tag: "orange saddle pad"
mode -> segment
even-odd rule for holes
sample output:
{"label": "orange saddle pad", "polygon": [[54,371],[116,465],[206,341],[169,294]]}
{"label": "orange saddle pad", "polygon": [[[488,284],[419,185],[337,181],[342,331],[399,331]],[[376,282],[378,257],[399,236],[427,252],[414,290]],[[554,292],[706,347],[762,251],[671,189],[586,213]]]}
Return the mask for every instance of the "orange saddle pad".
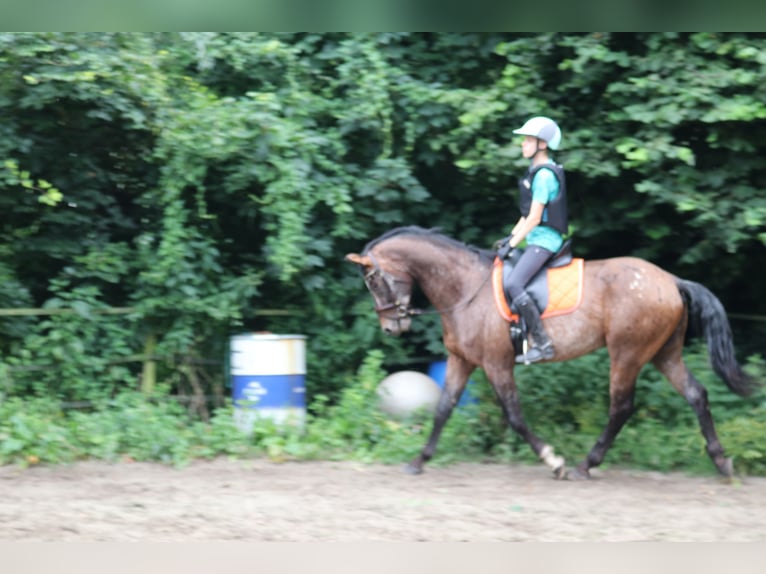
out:
{"label": "orange saddle pad", "polygon": [[[540,317],[545,318],[570,313],[577,309],[582,302],[583,286],[584,258],[573,258],[572,262],[565,266],[547,269],[548,304]],[[503,286],[503,262],[496,258],[494,264],[492,279],[495,302],[499,313],[507,321],[518,321],[518,316],[512,312],[506,298]]]}

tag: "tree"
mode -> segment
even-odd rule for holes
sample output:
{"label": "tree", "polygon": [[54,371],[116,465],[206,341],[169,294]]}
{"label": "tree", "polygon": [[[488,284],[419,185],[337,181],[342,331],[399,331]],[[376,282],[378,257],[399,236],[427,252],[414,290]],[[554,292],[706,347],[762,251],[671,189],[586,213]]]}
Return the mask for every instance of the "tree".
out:
{"label": "tree", "polygon": [[[229,333],[255,328],[309,335],[309,391],[335,393],[371,347],[384,349],[390,365],[443,353],[436,317],[419,321],[411,337],[393,342],[379,334],[369,297],[342,256],[400,223],[434,226],[463,241],[489,248],[517,219],[516,180],[526,167],[511,131],[532,115],[548,114],[564,127],[564,147],[556,157],[567,165],[576,253],[591,258],[628,254],[649,258],[675,273],[710,285],[730,309],[763,313],[764,280],[748,273],[766,243],[763,149],[765,38],[756,34],[487,34],[69,33],[0,34],[0,161],[0,257],[0,307],[39,306],[80,308],[80,331],[57,321],[1,320],[3,360],[14,365],[66,360],[68,354],[50,336],[102,342],[77,356],[106,355],[131,356],[156,337],[157,351],[169,359],[160,375],[182,386],[178,356],[223,357]],[[110,306],[134,308],[127,320],[90,312]],[[106,378],[112,383],[139,376],[139,367]],[[268,308],[288,309],[293,315],[274,317],[258,314]],[[73,380],[60,382],[62,391],[84,388]]]}

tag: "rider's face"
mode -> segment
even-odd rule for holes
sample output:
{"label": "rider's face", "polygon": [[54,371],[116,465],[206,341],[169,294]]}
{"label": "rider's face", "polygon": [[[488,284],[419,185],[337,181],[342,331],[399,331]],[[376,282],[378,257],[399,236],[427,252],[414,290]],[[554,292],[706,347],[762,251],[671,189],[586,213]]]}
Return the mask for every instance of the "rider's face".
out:
{"label": "rider's face", "polygon": [[524,138],[521,145],[522,149],[522,156],[527,159],[529,159],[533,157],[539,149],[547,149],[547,143],[533,136],[524,136]]}

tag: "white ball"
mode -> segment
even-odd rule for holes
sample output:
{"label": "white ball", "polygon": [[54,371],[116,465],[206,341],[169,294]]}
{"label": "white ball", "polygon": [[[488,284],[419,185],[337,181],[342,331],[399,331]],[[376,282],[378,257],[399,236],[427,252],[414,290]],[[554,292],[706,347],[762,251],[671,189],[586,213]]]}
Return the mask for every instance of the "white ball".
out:
{"label": "white ball", "polygon": [[441,389],[433,379],[423,373],[415,371],[400,371],[385,377],[379,384],[376,391],[379,398],[379,406],[383,412],[393,417],[401,419],[406,418],[421,410],[434,414],[441,394]]}

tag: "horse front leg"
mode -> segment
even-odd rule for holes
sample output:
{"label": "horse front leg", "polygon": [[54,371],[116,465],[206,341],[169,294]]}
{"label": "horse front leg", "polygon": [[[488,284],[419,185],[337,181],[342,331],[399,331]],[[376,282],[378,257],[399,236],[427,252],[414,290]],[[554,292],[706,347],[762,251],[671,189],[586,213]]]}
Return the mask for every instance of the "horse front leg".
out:
{"label": "horse front leg", "polygon": [[435,452],[438,441],[442,431],[464,391],[469,376],[475,367],[466,361],[454,355],[448,355],[445,382],[434,416],[432,429],[427,442],[419,454],[404,467],[406,472],[414,475],[422,473],[424,464],[432,458]]}
{"label": "horse front leg", "polygon": [[556,480],[566,478],[566,464],[564,458],[556,454],[552,446],[547,444],[529,429],[523,416],[517,389],[512,372],[494,373],[490,376],[497,397],[500,403],[506,418],[511,428],[526,441],[543,462],[550,467]]}

